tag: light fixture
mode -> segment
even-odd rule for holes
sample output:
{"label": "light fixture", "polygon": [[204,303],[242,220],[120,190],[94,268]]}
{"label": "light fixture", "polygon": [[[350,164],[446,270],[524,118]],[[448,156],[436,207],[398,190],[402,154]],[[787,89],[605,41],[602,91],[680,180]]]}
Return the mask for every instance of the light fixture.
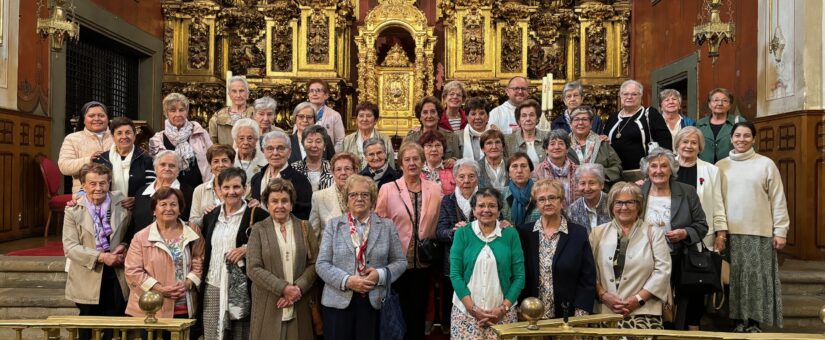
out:
{"label": "light fixture", "polygon": [[[709,12],[709,18],[706,22],[700,16],[700,23],[694,26],[693,33],[695,44],[700,47],[706,40],[708,43],[708,55],[714,64],[719,55],[719,47],[722,42],[734,41],[735,35],[735,24],[732,22],[722,22],[720,16],[721,0],[705,0],[705,7]],[[729,19],[733,19],[732,14]]]}
{"label": "light fixture", "polygon": [[[55,0],[48,18],[38,18],[37,23],[37,32],[45,38],[49,38],[52,51],[57,52],[62,50],[64,41],[66,37],[73,39],[79,38],[79,27],[77,23],[66,18],[65,0]],[[42,5],[42,0],[38,0],[38,16]],[[70,3],[68,8],[74,8],[73,4]]]}

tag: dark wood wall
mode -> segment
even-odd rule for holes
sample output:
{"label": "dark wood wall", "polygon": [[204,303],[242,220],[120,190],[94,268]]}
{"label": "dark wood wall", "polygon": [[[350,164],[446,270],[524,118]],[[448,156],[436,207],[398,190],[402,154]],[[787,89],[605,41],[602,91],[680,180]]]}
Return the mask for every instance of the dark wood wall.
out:
{"label": "dark wood wall", "polygon": [[[676,61],[696,52],[697,48],[692,41],[693,27],[697,22],[697,16],[700,12],[703,1],[693,0],[663,0],[653,5],[647,0],[632,1],[632,30],[631,45],[632,54],[631,73],[634,78],[645,85],[644,104],[651,103],[651,75],[653,71]],[[723,2],[722,21],[728,21],[728,2],[732,4],[736,33],[735,42],[720,46],[720,56],[714,65],[707,56],[707,46],[702,46],[698,72],[698,82],[697,97],[700,117],[708,114],[708,109],[706,104],[708,92],[717,87],[723,87],[731,90],[734,95],[740,112],[749,119],[756,117],[757,81],[757,31],[758,5],[756,0],[729,0]]]}
{"label": "dark wood wall", "polygon": [[135,26],[148,33],[158,38],[162,38],[163,35],[164,23],[162,19],[161,5],[159,0],[144,0],[140,1],[130,0],[91,0],[91,2],[128,23]]}

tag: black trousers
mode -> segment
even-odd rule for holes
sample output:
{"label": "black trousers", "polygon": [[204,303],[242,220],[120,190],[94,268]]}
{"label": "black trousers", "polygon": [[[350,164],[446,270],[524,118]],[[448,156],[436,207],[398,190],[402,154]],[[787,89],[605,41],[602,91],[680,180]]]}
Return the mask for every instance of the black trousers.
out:
{"label": "black trousers", "polygon": [[405,340],[423,340],[424,338],[426,311],[429,294],[429,277],[431,272],[428,267],[423,269],[407,269],[404,273],[392,286],[399,296],[402,311],[407,330]]}
{"label": "black trousers", "polygon": [[454,291],[450,278],[447,276],[441,276],[440,307],[440,314],[437,318],[445,331],[449,331],[450,327],[451,314],[453,305],[452,302]]}
{"label": "black trousers", "polygon": [[322,310],[324,338],[328,339],[343,340],[369,340],[378,339],[379,311],[373,308],[368,297],[359,293],[353,292],[353,296],[348,307],[344,309],[333,308],[324,306]]}
{"label": "black trousers", "polygon": [[[123,296],[114,268],[104,265],[100,288],[99,304],[84,304],[76,303],[80,316],[125,316],[126,301]],[[78,339],[85,340],[91,339],[91,330],[87,329],[80,329],[78,332]],[[105,330],[102,339],[107,340],[112,339],[112,330]]]}

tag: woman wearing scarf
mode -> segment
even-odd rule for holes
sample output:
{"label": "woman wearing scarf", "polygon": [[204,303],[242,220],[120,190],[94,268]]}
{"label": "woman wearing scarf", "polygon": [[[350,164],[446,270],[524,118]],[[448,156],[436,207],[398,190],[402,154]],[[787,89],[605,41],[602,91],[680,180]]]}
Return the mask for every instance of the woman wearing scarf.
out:
{"label": "woman wearing scarf", "polygon": [[462,158],[468,159],[479,160],[485,156],[482,150],[481,135],[488,129],[489,123],[489,115],[486,108],[488,103],[481,97],[475,97],[468,100],[466,106],[468,114],[468,123],[463,130],[454,132],[458,134]]}
{"label": "woman wearing scarf", "polygon": [[509,182],[509,178],[505,162],[504,143],[504,136],[498,129],[491,129],[483,133],[480,137],[480,143],[482,147],[483,157],[478,162],[481,172],[479,179],[479,187],[482,188],[492,187],[499,191],[506,187]]}
{"label": "woman wearing scarf", "polygon": [[110,122],[114,143],[108,153],[103,153],[94,162],[102,164],[112,170],[111,191],[118,191],[127,196],[121,203],[126,209],[134,206],[134,198],[140,187],[155,180],[155,175],[152,157],[139,148],[135,147],[136,128],[132,120],[126,117],[116,117]]}
{"label": "woman wearing scarf", "polygon": [[306,155],[302,160],[291,163],[291,165],[294,169],[307,177],[312,187],[312,192],[328,188],[333,184],[333,176],[329,161],[323,158],[325,151],[324,140],[328,138],[326,131],[322,126],[316,125],[304,129],[301,138]]}
{"label": "woman wearing scarf", "polygon": [[533,173],[532,177],[534,181],[547,178],[558,180],[562,183],[565,191],[565,197],[564,206],[566,207],[575,202],[578,197],[576,187],[575,173],[577,166],[568,155],[568,149],[570,146],[570,139],[568,134],[565,130],[559,129],[551,130],[544,142],[544,147],[547,154],[546,160],[538,165]]}
{"label": "woman wearing scarf", "polygon": [[536,204],[531,198],[531,193],[533,188],[534,182],[531,178],[531,174],[534,170],[534,166],[528,155],[522,152],[517,152],[507,160],[507,165],[510,181],[508,185],[502,190],[502,195],[504,202],[502,209],[502,220],[508,221],[514,226],[519,226],[526,223],[533,223],[540,218],[540,213],[536,208]]}
{"label": "woman wearing scarf", "polygon": [[453,175],[453,167],[445,165],[447,162],[443,160],[444,156],[444,146],[446,142],[443,134],[433,131],[423,133],[418,141],[423,147],[425,155],[425,161],[421,173],[421,178],[432,181],[441,186],[443,195],[448,195],[454,191],[456,184]]}
{"label": "woman wearing scarf", "polygon": [[155,181],[146,185],[140,187],[137,191],[135,198],[135,203],[133,209],[133,222],[129,232],[126,237],[127,241],[131,239],[134,234],[152,223],[153,219],[151,204],[156,191],[164,187],[169,187],[181,190],[183,194],[183,201],[186,205],[180,207],[180,212],[181,218],[185,221],[189,221],[190,207],[194,191],[194,188],[179,180],[180,169],[182,165],[182,161],[178,155],[172,151],[164,150],[158,153],[155,157],[153,163],[156,175]]}
{"label": "woman wearing scarf", "polygon": [[[245,260],[247,252],[247,244],[251,225],[267,218],[268,214],[263,209],[249,208],[243,198],[246,192],[246,174],[242,169],[228,168],[219,173],[217,180],[223,200],[222,204],[203,217],[204,260],[203,265],[204,280],[198,291],[202,292],[200,314],[197,318],[202,324],[205,339],[249,339],[249,317],[234,319],[230,318],[228,296],[231,283],[230,274],[231,266],[237,266],[246,274]],[[245,310],[247,316],[250,310]]]}
{"label": "woman wearing scarf", "polygon": [[608,141],[602,139],[599,135],[592,131],[592,125],[594,113],[590,107],[582,106],[577,108],[570,113],[572,130],[570,137],[572,144],[568,152],[568,158],[576,164],[594,163],[602,165],[607,189],[614,183],[621,179],[622,169],[621,160]]}
{"label": "woman wearing scarf", "polygon": [[164,130],[156,133],[149,141],[150,153],[154,155],[163,150],[172,150],[183,160],[180,170],[179,180],[193,189],[204,182],[208,181],[211,176],[209,169],[209,164],[206,158],[206,151],[213,144],[206,130],[198,124],[188,120],[189,100],[180,93],[171,93],[164,98],[163,107],[166,117]]}
{"label": "woman wearing scarf", "polygon": [[355,110],[356,114],[356,119],[357,131],[346,136],[343,143],[343,151],[352,153],[358,156],[362,162],[368,162],[366,154],[365,142],[372,138],[378,138],[384,141],[385,151],[387,158],[387,163],[391,168],[396,168],[394,152],[391,139],[387,136],[378,131],[375,127],[379,118],[379,109],[377,105],[367,101],[357,105]]}
{"label": "woman wearing scarf", "polygon": [[259,145],[260,136],[260,129],[257,122],[249,118],[242,118],[237,121],[231,130],[231,134],[234,141],[234,149],[237,157],[233,157],[234,166],[245,171],[247,175],[247,186],[253,177],[263,167],[268,163]]}
{"label": "woman wearing scarf", "polygon": [[[65,287],[65,298],[76,303],[80,316],[123,316],[129,291],[125,279],[123,266],[127,243],[123,241],[131,215],[121,204],[127,198],[123,192],[109,192],[112,171],[101,164],[92,164],[84,167],[79,174],[86,195],[78,199],[77,204],[66,208],[63,229],[63,245],[67,260],[67,281]],[[80,330],[79,339],[89,339],[91,335],[90,330]],[[104,332],[104,339],[111,339],[111,331]]]}
{"label": "woman wearing scarf", "polygon": [[444,111],[439,121],[439,127],[452,132],[463,130],[467,124],[467,120],[465,112],[461,107],[463,104],[466,93],[464,85],[461,81],[451,81],[442,88],[442,97],[441,101],[445,106]]}
{"label": "woman wearing scarf", "polygon": [[518,152],[523,152],[527,154],[533,164],[538,164],[546,157],[544,149],[542,149],[543,142],[548,132],[537,129],[537,124],[540,113],[540,105],[535,100],[529,99],[516,106],[515,117],[519,126],[519,130],[505,137],[505,142],[508,154],[512,155]]}
{"label": "woman wearing scarf", "polygon": [[233,141],[231,133],[233,126],[239,119],[252,117],[253,111],[253,107],[248,105],[247,101],[249,97],[249,87],[245,76],[234,76],[229,79],[229,86],[227,90],[227,94],[231,101],[231,105],[220,110],[209,119],[208,126],[209,134],[212,144],[220,144],[231,145]]}

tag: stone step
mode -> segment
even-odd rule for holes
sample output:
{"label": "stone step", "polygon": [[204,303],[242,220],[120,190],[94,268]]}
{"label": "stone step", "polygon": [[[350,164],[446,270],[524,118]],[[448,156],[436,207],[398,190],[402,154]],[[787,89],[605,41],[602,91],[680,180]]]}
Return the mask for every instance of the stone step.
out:
{"label": "stone step", "polygon": [[54,288],[52,289],[64,288],[67,278],[67,274],[62,271],[58,272],[6,272],[0,273],[0,287],[5,288]]}
{"label": "stone step", "polygon": [[782,294],[789,296],[825,296],[825,284],[813,283],[789,283],[783,282],[781,286]]}
{"label": "stone step", "polygon": [[79,314],[77,307],[58,307],[54,308],[40,307],[0,307],[0,319],[44,319],[50,316],[75,316]]}
{"label": "stone step", "polygon": [[0,256],[0,272],[63,272],[65,269],[65,257],[27,256]]}
{"label": "stone step", "polygon": [[810,270],[788,269],[784,269],[779,271],[780,281],[784,284],[796,283],[815,284],[825,284],[825,271]]}
{"label": "stone step", "polygon": [[14,307],[33,308],[37,307],[50,308],[74,308],[75,304],[65,298],[65,290],[61,288],[57,289],[51,288],[0,288],[0,307]]}
{"label": "stone step", "polygon": [[[819,313],[825,303],[825,298],[817,296],[795,296],[783,295],[783,316],[786,318],[819,318]],[[820,324],[822,323],[820,319]]]}

